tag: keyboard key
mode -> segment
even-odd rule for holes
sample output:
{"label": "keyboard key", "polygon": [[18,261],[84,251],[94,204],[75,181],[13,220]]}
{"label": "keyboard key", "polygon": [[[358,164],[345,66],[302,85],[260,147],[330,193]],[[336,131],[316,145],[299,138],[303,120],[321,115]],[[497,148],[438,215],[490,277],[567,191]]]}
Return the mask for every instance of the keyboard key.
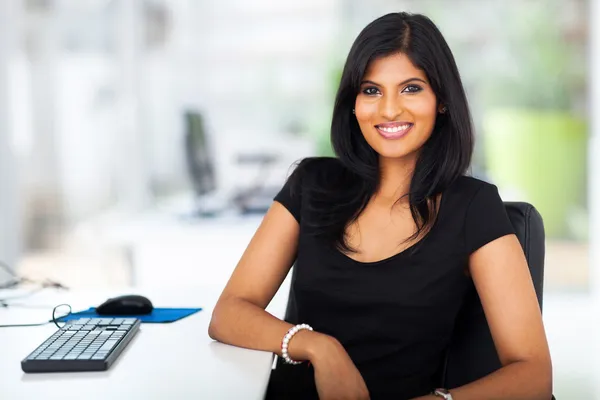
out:
{"label": "keyboard key", "polygon": [[108,340],[100,349],[100,350],[107,351],[111,349],[115,346],[118,341],[116,340]]}

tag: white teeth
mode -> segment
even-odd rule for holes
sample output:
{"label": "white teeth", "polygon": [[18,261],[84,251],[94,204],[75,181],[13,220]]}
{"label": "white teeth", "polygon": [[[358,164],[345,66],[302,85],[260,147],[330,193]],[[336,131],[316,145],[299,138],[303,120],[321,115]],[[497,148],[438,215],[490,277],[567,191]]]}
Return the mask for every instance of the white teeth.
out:
{"label": "white teeth", "polygon": [[410,126],[410,124],[407,124],[403,125],[389,128],[383,127],[379,127],[379,129],[385,132],[392,133],[394,133],[408,129]]}

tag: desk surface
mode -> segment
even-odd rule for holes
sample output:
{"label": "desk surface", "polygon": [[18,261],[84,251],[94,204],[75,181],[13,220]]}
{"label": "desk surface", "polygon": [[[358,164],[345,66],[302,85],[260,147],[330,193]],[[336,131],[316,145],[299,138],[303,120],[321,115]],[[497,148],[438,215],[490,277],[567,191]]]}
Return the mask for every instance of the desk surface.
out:
{"label": "desk surface", "polygon": [[[157,307],[203,307],[203,311],[171,324],[142,324],[139,332],[108,371],[100,372],[26,374],[21,371],[20,362],[58,328],[52,324],[36,327],[0,328],[0,396],[3,400],[22,399],[150,399],[263,399],[273,359],[271,353],[243,349],[218,343],[209,338],[207,331],[212,311],[220,292],[213,287],[164,292],[160,291],[146,292],[140,289],[127,291],[96,293],[57,292],[53,291],[41,292],[18,302],[29,306],[48,305],[47,309],[15,308],[0,309],[0,324],[27,323],[41,322],[51,317],[52,306],[62,303],[71,304],[74,312],[100,303],[109,297],[127,293],[141,294],[150,298]],[[284,312],[288,285],[287,280],[267,309],[273,315],[282,316]],[[0,290],[0,298],[8,297],[12,293]]]}

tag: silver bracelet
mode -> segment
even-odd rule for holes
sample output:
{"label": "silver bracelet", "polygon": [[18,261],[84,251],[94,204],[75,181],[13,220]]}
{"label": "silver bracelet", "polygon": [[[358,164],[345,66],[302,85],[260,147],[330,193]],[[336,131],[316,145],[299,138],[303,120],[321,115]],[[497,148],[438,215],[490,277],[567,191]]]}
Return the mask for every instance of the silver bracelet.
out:
{"label": "silver bracelet", "polygon": [[453,398],[451,394],[447,389],[443,388],[437,388],[439,389],[435,389],[432,394],[437,397],[447,400],[453,400]]}
{"label": "silver bracelet", "polygon": [[288,350],[289,343],[293,336],[298,332],[305,329],[311,331],[314,329],[307,324],[302,324],[291,327],[283,338],[281,347],[282,351],[282,357],[287,364],[297,365],[303,362],[293,360],[289,357]]}

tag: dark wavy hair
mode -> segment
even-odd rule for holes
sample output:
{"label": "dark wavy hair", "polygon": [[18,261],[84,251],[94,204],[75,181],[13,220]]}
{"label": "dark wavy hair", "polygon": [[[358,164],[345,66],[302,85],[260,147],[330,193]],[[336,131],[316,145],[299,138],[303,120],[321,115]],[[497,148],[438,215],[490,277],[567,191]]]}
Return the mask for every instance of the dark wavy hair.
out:
{"label": "dark wavy hair", "polygon": [[333,111],[331,130],[331,143],[337,157],[334,178],[328,180],[323,169],[318,167],[319,159],[308,159],[301,162],[297,170],[312,169],[313,173],[304,175],[302,190],[310,192],[309,197],[307,225],[314,228],[313,232],[324,237],[339,249],[350,252],[355,251],[348,245],[345,234],[347,226],[358,218],[378,188],[380,177],[378,154],[366,141],[352,112],[362,79],[370,63],[379,58],[398,53],[406,54],[414,65],[426,74],[438,101],[446,107],[446,112],[437,116],[432,135],[420,150],[408,195],[411,213],[418,229],[407,241],[417,238],[431,227],[437,217],[438,195],[451,185],[454,180],[466,173],[470,165],[474,142],[471,118],[467,100],[456,63],[449,47],[441,33],[432,21],[423,15],[400,12],[385,15],[368,24],[357,37],[351,48],[344,67]]}

